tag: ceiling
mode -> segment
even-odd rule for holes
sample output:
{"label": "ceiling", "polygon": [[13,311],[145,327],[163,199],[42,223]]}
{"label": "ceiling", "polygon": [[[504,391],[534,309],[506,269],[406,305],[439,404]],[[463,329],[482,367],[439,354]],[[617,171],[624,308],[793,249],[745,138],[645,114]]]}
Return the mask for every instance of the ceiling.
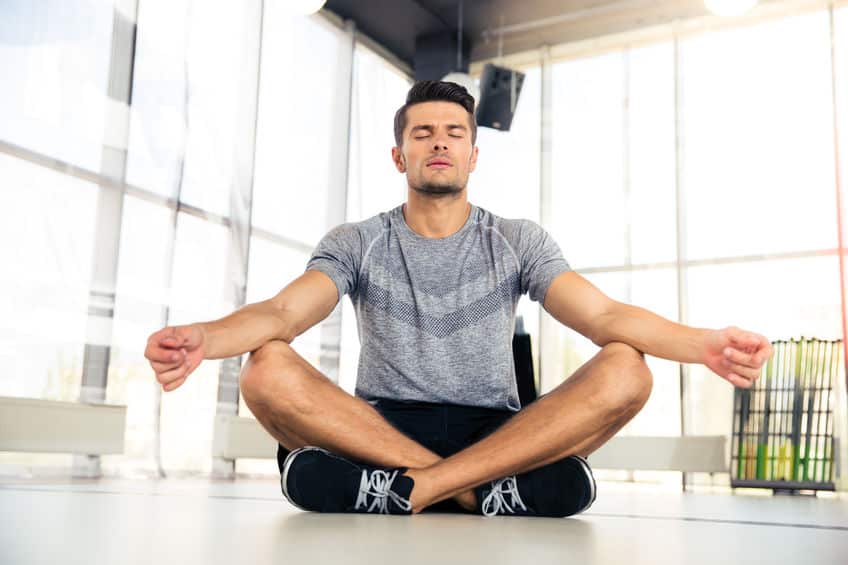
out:
{"label": "ceiling", "polygon": [[[631,31],[636,29],[705,17],[708,13],[702,0],[463,0],[463,38],[471,41],[471,62],[498,57],[498,34],[502,40],[502,54],[506,55],[535,49],[543,45],[554,45]],[[328,0],[324,8],[344,19],[352,19],[359,30],[380,44],[399,59],[413,67],[416,36],[457,31],[459,0]],[[785,0],[760,0],[760,5],[785,3]],[[502,34],[497,33],[502,25]]]}

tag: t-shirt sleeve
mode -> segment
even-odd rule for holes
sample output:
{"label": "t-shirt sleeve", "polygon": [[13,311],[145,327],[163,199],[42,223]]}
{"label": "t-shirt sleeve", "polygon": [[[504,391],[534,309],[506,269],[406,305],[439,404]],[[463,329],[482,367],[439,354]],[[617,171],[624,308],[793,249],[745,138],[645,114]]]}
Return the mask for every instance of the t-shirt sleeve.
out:
{"label": "t-shirt sleeve", "polygon": [[547,290],[552,282],[559,274],[572,270],[570,266],[563,256],[560,247],[547,231],[538,224],[530,220],[525,220],[521,228],[519,242],[521,269],[521,288],[522,294],[529,292],[530,299],[543,304]]}
{"label": "t-shirt sleeve", "polygon": [[320,240],[307,263],[306,270],[316,270],[324,273],[330,277],[336,285],[339,293],[339,302],[346,293],[354,293],[358,285],[358,276],[361,258],[361,234],[354,224],[348,223],[334,227]]}

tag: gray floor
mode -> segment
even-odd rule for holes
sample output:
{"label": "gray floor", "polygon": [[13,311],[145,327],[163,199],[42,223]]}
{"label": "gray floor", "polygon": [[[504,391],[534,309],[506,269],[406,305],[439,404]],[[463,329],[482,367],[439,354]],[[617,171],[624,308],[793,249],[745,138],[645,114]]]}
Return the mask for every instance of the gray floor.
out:
{"label": "gray floor", "polygon": [[585,514],[565,519],[423,515],[408,517],[360,515],[325,515],[297,511],[281,497],[278,480],[142,480],[0,479],[0,561],[3,565],[56,564],[151,564],[380,563],[498,563],[665,564],[848,563],[848,496],[819,497],[763,496],[673,492],[629,488],[622,484],[600,483],[597,501]]}

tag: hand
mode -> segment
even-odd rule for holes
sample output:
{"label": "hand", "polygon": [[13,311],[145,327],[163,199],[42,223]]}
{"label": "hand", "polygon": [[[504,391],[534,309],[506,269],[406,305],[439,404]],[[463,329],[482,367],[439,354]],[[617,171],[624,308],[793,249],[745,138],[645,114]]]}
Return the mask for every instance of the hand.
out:
{"label": "hand", "polygon": [[166,327],[152,334],[148,339],[144,355],[149,360],[158,380],[163,387],[163,391],[168,392],[177,388],[183,384],[188,376],[200,363],[204,359],[205,351],[205,334],[201,326],[194,324],[190,325]]}
{"label": "hand", "polygon": [[744,331],[734,326],[730,326],[721,330],[710,331],[706,340],[703,363],[714,372],[734,385],[743,388],[750,388],[760,375],[760,370],[763,365],[773,354],[773,349],[767,338],[755,333]]}

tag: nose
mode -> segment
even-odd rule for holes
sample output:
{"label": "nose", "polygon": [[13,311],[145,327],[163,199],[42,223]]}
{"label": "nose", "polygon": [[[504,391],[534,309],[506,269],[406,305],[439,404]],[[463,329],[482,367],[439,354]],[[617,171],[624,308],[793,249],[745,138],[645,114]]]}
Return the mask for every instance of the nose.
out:
{"label": "nose", "polygon": [[434,144],[434,150],[439,151],[445,151],[448,149],[447,145],[443,142],[438,142]]}

